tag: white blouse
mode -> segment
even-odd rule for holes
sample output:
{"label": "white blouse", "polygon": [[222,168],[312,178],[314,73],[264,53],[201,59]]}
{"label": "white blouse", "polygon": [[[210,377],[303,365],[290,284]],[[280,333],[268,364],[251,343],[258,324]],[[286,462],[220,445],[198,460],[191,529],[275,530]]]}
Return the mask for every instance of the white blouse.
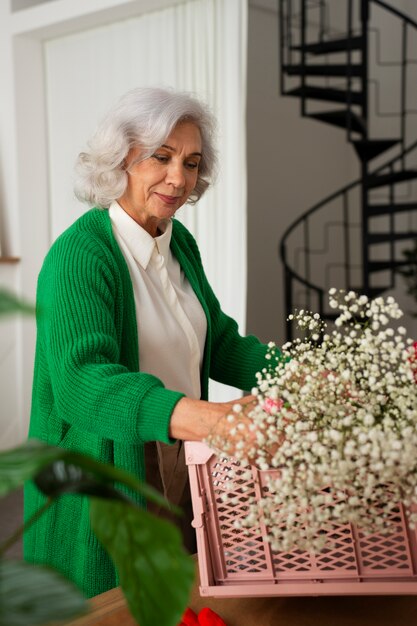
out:
{"label": "white blouse", "polygon": [[207,321],[201,305],[170,248],[172,225],[170,220],[166,222],[164,231],[159,237],[154,238],[128,215],[117,202],[113,202],[109,209],[113,232],[127,263],[133,287],[135,301],[139,348],[139,370],[157,376],[167,388],[185,393],[190,398],[199,399],[201,395],[200,375],[207,329]]}

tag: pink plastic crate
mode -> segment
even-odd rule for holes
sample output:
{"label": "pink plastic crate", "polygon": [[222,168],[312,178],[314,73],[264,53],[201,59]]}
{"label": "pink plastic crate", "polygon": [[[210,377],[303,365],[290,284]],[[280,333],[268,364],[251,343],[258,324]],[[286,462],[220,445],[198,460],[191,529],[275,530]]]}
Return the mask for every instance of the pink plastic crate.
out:
{"label": "pink plastic crate", "polygon": [[[319,553],[296,550],[289,552],[273,552],[268,542],[264,540],[266,530],[261,524],[249,530],[249,534],[237,529],[233,523],[246,515],[249,497],[259,497],[264,489],[266,473],[253,468],[251,481],[242,479],[244,471],[237,462],[217,457],[206,444],[186,442],[185,451],[189,472],[194,514],[193,525],[196,529],[200,578],[200,592],[202,596],[221,596],[225,597],[250,596],[359,595],[417,594],[417,533],[409,529],[406,523],[404,509],[401,504],[394,510],[388,534],[366,534],[354,525],[331,525],[325,528],[332,545]],[[226,490],[227,475],[231,469],[235,472],[232,492],[235,502],[221,500]],[[242,492],[242,484],[249,490]]]}

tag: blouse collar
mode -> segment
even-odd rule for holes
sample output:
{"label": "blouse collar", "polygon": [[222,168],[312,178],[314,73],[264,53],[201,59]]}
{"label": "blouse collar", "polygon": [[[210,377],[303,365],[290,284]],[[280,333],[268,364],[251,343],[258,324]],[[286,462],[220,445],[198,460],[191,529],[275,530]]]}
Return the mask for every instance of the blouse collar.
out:
{"label": "blouse collar", "polygon": [[126,212],[117,201],[113,201],[109,208],[109,215],[112,223],[128,248],[131,254],[145,271],[155,250],[164,257],[166,261],[168,260],[172,230],[172,220],[167,220],[160,225],[159,229],[163,231],[162,234],[154,238],[130,216]]}

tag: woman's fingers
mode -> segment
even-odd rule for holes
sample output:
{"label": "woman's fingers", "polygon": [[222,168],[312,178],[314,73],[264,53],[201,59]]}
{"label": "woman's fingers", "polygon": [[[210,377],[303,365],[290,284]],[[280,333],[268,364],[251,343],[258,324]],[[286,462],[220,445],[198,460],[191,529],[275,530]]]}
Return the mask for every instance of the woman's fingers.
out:
{"label": "woman's fingers", "polygon": [[[251,410],[258,404],[258,398],[252,395],[248,395],[233,403],[226,403],[229,407],[229,411],[222,415],[213,428],[208,438],[209,445],[229,455],[246,461],[250,463],[270,463],[277,450],[282,444],[285,436],[282,432],[274,443],[262,444],[259,438],[262,434],[259,423],[255,428],[254,420],[250,417]],[[274,406],[275,411],[282,407],[282,402],[276,402]]]}

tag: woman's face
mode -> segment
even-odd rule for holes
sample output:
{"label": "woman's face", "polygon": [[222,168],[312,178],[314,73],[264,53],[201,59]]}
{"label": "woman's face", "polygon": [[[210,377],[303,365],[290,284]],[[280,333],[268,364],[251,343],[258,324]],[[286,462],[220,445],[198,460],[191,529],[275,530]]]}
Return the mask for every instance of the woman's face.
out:
{"label": "woman's face", "polygon": [[139,153],[139,148],[132,149],[128,154],[127,159],[128,186],[125,192],[118,200],[123,209],[140,225],[155,238],[157,234],[158,224],[174,216],[175,212],[186,202],[196,185],[202,148],[201,135],[198,127],[193,122],[182,122],[177,125],[164,143],[155,152],[152,156],[129,167]]}

